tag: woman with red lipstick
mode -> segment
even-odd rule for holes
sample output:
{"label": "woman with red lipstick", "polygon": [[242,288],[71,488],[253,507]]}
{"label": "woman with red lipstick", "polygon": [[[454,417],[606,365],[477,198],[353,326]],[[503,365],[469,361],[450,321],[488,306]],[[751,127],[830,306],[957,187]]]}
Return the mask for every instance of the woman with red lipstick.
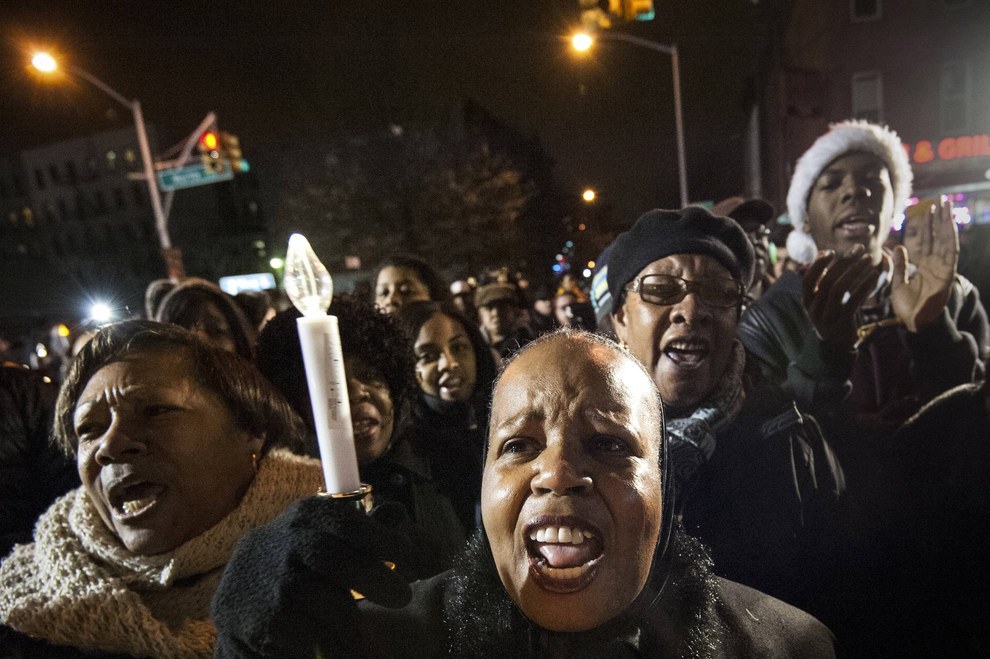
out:
{"label": "woman with red lipstick", "polygon": [[270,521],[291,502],[315,491],[321,481],[320,464],[276,446],[299,446],[303,429],[296,415],[249,363],[179,327],[147,321],[128,321],[101,328],[76,357],[58,396],[54,435],[63,451],[75,456],[83,486],[56,501],[38,521],[33,543],[16,546],[0,568],[0,655],[7,657],[129,656],[138,657],[211,657],[216,631],[208,615],[209,602],[236,541],[248,530]]}
{"label": "woman with red lipstick", "polygon": [[[357,456],[362,481],[373,486],[374,500],[379,503],[389,501],[401,504],[413,525],[411,531],[416,539],[418,561],[405,566],[403,574],[410,579],[431,576],[448,567],[474,525],[474,506],[477,496],[469,491],[451,490],[433,461],[432,447],[416,440],[415,435],[405,431],[410,401],[415,394],[410,346],[395,320],[368,302],[348,295],[334,297],[331,309],[339,324]],[[319,456],[309,395],[296,326],[297,312],[293,309],[277,314],[266,326],[258,342],[257,367],[285,395],[308,426],[307,453]],[[457,478],[469,478],[478,468],[456,463],[462,472]]]}
{"label": "woman with red lipstick", "polygon": [[[713,656],[726,657],[834,657],[831,635],[821,623],[801,611],[747,587],[714,576],[704,547],[675,529],[667,484],[663,418],[658,393],[650,375],[631,355],[611,341],[584,332],[562,331],[531,342],[508,364],[495,387],[482,491],[483,526],[449,572],[409,586],[381,563],[393,559],[401,571],[402,542],[389,528],[349,507],[316,496],[299,503],[272,524],[246,537],[225,575],[212,608],[220,633],[216,657],[607,657]],[[352,587],[368,598],[355,603]]]}
{"label": "woman with red lipstick", "polygon": [[820,615],[826,614],[819,594],[828,577],[843,476],[814,419],[799,413],[793,402],[776,386],[745,387],[746,354],[736,336],[736,326],[754,266],[754,249],[739,223],[694,207],[678,211],[653,210],[643,215],[630,230],[618,236],[611,247],[607,275],[613,329],[619,339],[652,375],[664,401],[679,513],[688,531],[711,548],[716,573],[756,588]]}

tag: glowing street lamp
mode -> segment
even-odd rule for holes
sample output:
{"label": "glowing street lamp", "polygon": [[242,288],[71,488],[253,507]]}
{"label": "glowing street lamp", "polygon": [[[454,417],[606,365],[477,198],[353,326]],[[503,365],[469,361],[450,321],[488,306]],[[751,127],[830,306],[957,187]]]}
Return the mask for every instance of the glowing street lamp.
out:
{"label": "glowing street lamp", "polygon": [[[140,103],[138,100],[130,100],[90,73],[73,65],[67,65],[63,68],[69,73],[84,79],[130,110],[133,117],[143,164],[144,176],[147,183],[160,244],[171,278],[177,279],[183,275],[181,261],[177,250],[173,250],[165,215],[159,193],[155,171]],[[50,53],[38,52],[33,55],[31,62],[33,67],[41,73],[51,74],[58,70],[58,63]]]}
{"label": "glowing street lamp", "polygon": [[[677,144],[680,195],[681,206],[685,207],[689,204],[682,110],[679,58],[676,44],[667,45],[619,32],[605,31],[597,34],[599,38],[621,41],[671,56],[674,101],[676,138]],[[594,37],[585,32],[578,32],[571,37],[572,48],[580,52],[585,52],[590,49],[594,42]]]}
{"label": "glowing street lamp", "polygon": [[594,202],[596,198],[596,193],[593,189],[589,188],[584,190],[582,194],[582,198],[585,202],[590,203]]}

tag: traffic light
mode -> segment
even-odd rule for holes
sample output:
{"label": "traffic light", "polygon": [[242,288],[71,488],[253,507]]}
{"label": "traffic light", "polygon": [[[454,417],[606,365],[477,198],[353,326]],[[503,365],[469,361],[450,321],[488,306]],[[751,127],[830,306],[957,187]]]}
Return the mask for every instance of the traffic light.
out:
{"label": "traffic light", "polygon": [[218,134],[212,131],[208,131],[201,134],[198,144],[198,148],[202,164],[207,172],[215,173],[219,173],[223,172],[225,168],[221,150],[222,146]]}
{"label": "traffic light", "polygon": [[621,17],[627,21],[646,21],[653,20],[655,13],[652,0],[620,0],[617,4],[621,4],[620,11]]}
{"label": "traffic light", "polygon": [[611,27],[610,12],[610,0],[579,0],[579,7],[581,11],[581,23],[584,30],[588,32],[593,32],[598,29],[607,29]]}
{"label": "traffic light", "polygon": [[583,29],[590,32],[599,29],[609,29],[614,21],[645,21],[654,19],[655,13],[652,0],[579,0],[579,5],[581,12],[581,20]]}
{"label": "traffic light", "polygon": [[240,145],[239,138],[235,135],[231,133],[221,131],[219,135],[220,147],[221,153],[230,160],[232,171],[236,173],[243,173],[249,171],[249,164],[244,160]]}

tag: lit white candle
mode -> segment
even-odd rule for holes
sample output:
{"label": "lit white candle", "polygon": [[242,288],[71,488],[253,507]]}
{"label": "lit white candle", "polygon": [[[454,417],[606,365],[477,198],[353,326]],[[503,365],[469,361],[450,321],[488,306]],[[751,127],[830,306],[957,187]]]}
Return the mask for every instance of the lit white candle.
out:
{"label": "lit white candle", "polygon": [[285,263],[284,288],[294,305],[303,315],[297,322],[327,492],[331,494],[356,492],[361,486],[353,436],[346,377],[337,319],[326,312],[332,299],[332,279],[327,270],[317,257],[305,237],[297,233],[290,236]]}

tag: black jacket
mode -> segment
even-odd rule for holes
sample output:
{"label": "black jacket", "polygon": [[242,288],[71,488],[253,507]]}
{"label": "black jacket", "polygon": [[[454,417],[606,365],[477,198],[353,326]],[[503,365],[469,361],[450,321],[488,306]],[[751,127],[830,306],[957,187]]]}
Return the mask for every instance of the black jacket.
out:
{"label": "black jacket", "polygon": [[671,556],[662,569],[666,582],[660,599],[653,607],[641,603],[639,614],[625,614],[598,629],[582,633],[557,633],[539,628],[526,620],[505,593],[494,567],[488,545],[480,535],[476,537],[455,570],[413,585],[413,601],[403,609],[389,609],[365,602],[360,605],[363,636],[366,642],[366,656],[416,658],[446,657],[622,657],[645,656],[776,657],[833,657],[833,640],[827,628],[807,614],[755,590],[714,576],[704,549],[681,533],[674,534]]}
{"label": "black jacket", "polygon": [[35,521],[57,497],[80,484],[75,463],[66,457],[50,440],[56,392],[55,385],[45,382],[40,374],[5,362],[0,367],[0,560],[10,551],[14,544],[30,542]]}
{"label": "black jacket", "polygon": [[678,504],[686,530],[711,548],[716,574],[757,589],[822,617],[821,592],[830,581],[832,553],[835,545],[841,500],[845,487],[843,472],[814,418],[799,412],[793,402],[777,386],[765,385],[749,393],[737,416],[716,434],[716,450],[698,472],[697,481],[691,493]]}
{"label": "black jacket", "polygon": [[[800,273],[788,272],[744,313],[738,328],[739,335],[750,357],[756,360],[767,379],[784,387],[802,409],[814,414],[826,428],[830,439],[837,440],[832,421],[843,417],[861,433],[872,430],[888,436],[929,399],[955,386],[981,380],[985,373],[985,361],[990,353],[990,326],[976,290],[967,280],[958,276],[951,289],[949,299],[940,317],[916,333],[909,333],[902,325],[876,330],[855,352],[839,352],[818,337],[802,302],[802,278]],[[888,295],[886,317],[892,317]]]}

